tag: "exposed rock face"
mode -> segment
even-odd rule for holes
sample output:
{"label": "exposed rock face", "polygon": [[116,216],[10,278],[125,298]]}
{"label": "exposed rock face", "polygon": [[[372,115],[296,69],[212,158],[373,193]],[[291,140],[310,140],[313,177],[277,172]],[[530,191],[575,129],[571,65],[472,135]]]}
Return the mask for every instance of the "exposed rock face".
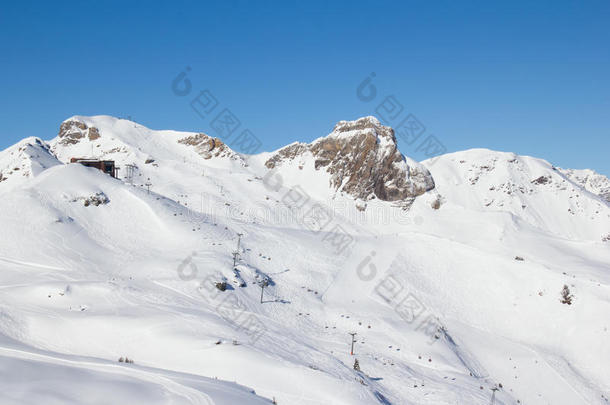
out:
{"label": "exposed rock face", "polygon": [[366,117],[353,121],[342,121],[337,124],[331,134],[310,144],[292,144],[280,150],[265,163],[269,169],[281,166],[286,160],[293,160],[306,154],[312,154],[316,171],[324,169],[331,174],[331,186],[339,191],[345,192],[358,199],[367,200],[375,198],[386,201],[399,201],[418,196],[434,188],[434,182],[428,170],[414,162],[408,164],[404,156],[398,151],[393,128],[383,126],[375,117]]}
{"label": "exposed rock face", "polygon": [[60,139],[59,144],[65,145],[76,144],[82,139],[86,137],[91,141],[95,140],[100,138],[100,134],[98,129],[94,127],[87,127],[86,123],[74,120],[64,121],[60,126],[60,130],[58,136]]}
{"label": "exposed rock face", "polygon": [[310,145],[305,144],[301,143],[296,143],[287,146],[279,150],[276,154],[266,161],[265,166],[271,169],[276,167],[276,165],[281,165],[282,162],[286,160],[292,160],[300,156],[309,151]]}
{"label": "exposed rock face", "polygon": [[547,184],[553,181],[552,180],[549,176],[541,176],[531,181],[532,184],[541,185]]}
{"label": "exposed rock face", "polygon": [[94,127],[90,127],[88,130],[88,137],[90,141],[92,141],[100,138],[101,136],[98,129]]}
{"label": "exposed rock face", "polygon": [[202,132],[193,136],[189,136],[178,140],[178,143],[195,147],[196,152],[206,159],[209,159],[213,157],[227,157],[231,158],[236,157],[233,151],[229,148],[219,139],[210,137]]}

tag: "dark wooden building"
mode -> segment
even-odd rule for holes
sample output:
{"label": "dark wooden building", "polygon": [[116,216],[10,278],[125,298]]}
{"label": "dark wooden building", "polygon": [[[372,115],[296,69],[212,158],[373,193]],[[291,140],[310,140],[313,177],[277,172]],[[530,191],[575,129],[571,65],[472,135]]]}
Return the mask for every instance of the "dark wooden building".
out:
{"label": "dark wooden building", "polygon": [[117,172],[119,169],[115,166],[115,162],[110,160],[100,160],[81,158],[71,158],[70,163],[79,163],[85,166],[95,168],[113,177],[113,178],[117,178]]}

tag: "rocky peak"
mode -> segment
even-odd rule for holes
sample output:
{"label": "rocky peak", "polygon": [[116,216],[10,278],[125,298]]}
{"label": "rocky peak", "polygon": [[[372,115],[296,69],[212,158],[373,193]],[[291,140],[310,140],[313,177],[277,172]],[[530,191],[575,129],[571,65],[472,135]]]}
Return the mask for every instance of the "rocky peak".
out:
{"label": "rocky peak", "polygon": [[98,139],[100,136],[99,130],[95,127],[89,127],[84,123],[77,120],[72,119],[65,121],[61,124],[58,136],[59,140],[59,144],[66,145],[76,144],[82,139],[86,137],[91,141]]}
{"label": "rocky peak", "polygon": [[386,138],[395,144],[396,140],[393,129],[387,126],[383,126],[378,119],[372,116],[367,116],[354,121],[339,121],[335,126],[333,132],[329,135],[334,137],[341,136],[353,136],[365,133],[376,136],[380,136]]}
{"label": "rocky peak", "polygon": [[237,159],[237,155],[223,142],[218,138],[214,138],[202,133],[198,133],[198,134],[182,138],[177,141],[178,143],[194,147],[194,150],[205,159],[210,159],[213,157],[226,157],[234,159]]}
{"label": "rocky peak", "polygon": [[408,161],[398,150],[393,129],[383,125],[374,117],[366,117],[353,121],[340,121],[328,136],[320,138],[309,144],[296,143],[281,149],[265,163],[268,168],[274,168],[280,166],[285,162],[307,154],[313,155],[315,170],[326,170],[331,176],[331,186],[338,191],[344,192],[358,199],[369,200],[376,198],[385,201],[400,201],[418,196],[434,188],[434,181],[427,169],[413,161]]}

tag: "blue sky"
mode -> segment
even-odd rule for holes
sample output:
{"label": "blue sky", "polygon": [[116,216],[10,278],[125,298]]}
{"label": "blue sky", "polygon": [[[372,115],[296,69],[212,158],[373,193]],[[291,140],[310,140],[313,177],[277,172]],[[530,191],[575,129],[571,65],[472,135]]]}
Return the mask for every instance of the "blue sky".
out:
{"label": "blue sky", "polygon": [[[483,147],[542,157],[561,167],[591,168],[610,176],[610,1],[409,2],[293,2],[247,1],[191,2],[3,2],[0,15],[0,150],[27,136],[55,137],[61,121],[72,115],[106,114],[131,118],[151,128],[201,131],[215,135],[211,122],[216,111],[227,108],[261,141],[263,150],[272,150],[296,140],[309,141],[329,132],[335,122],[372,114],[389,95],[402,106],[402,113],[389,124],[397,125],[410,113],[427,129],[422,139],[432,134],[449,151]],[[205,88],[217,99],[218,108],[210,117],[199,117],[188,103]],[[182,98],[172,92],[172,80],[188,66],[192,92]],[[372,73],[377,96],[369,102],[357,97],[357,87]],[[417,143],[399,139],[400,151],[418,160],[425,158]]]}

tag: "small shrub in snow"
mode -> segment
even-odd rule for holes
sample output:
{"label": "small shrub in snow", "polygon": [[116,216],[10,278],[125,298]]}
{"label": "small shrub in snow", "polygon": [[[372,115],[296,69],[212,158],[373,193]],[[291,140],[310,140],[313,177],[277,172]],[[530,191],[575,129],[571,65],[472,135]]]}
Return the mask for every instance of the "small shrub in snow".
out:
{"label": "small shrub in snow", "polygon": [[516,256],[515,259],[517,261],[524,261],[524,258],[519,256]]}
{"label": "small shrub in snow", "polygon": [[220,290],[221,291],[225,291],[227,288],[227,284],[224,280],[223,282],[218,282],[215,284],[216,288]]}
{"label": "small shrub in snow", "polygon": [[563,304],[571,305],[572,304],[573,296],[570,291],[568,286],[564,285],[562,290],[561,293],[561,297],[560,302]]}

